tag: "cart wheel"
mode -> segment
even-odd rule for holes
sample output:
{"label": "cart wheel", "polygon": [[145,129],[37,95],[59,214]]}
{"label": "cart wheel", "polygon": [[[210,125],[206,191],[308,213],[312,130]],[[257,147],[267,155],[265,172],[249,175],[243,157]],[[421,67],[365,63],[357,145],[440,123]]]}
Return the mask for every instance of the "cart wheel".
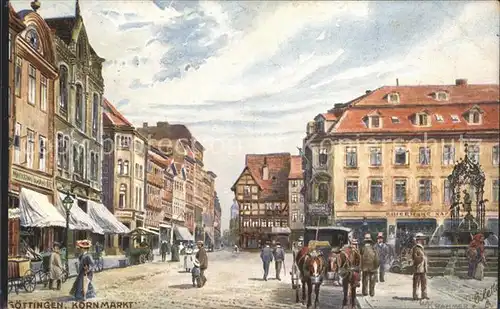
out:
{"label": "cart wheel", "polygon": [[30,293],[34,291],[36,287],[36,278],[32,271],[31,270],[27,270],[23,278],[21,279],[22,281],[23,286],[26,292]]}
{"label": "cart wheel", "polygon": [[146,262],[146,258],[144,254],[141,254],[139,257],[139,262],[140,264],[144,264]]}

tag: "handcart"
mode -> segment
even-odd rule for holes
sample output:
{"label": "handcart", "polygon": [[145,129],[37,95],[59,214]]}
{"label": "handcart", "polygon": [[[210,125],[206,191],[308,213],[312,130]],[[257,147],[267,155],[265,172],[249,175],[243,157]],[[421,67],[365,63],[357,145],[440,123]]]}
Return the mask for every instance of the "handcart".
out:
{"label": "handcart", "polygon": [[[46,252],[42,254],[41,253],[42,263],[40,269],[35,274],[36,281],[39,285],[43,283],[44,287],[47,287],[49,279],[50,265],[50,258],[51,254],[50,252]],[[62,265],[62,277],[61,279],[62,283],[66,282],[69,276],[68,269],[67,271],[66,265],[66,261],[63,254],[61,258]]]}
{"label": "handcart", "polygon": [[36,278],[34,274],[31,269],[31,260],[24,258],[8,258],[8,291],[9,293],[14,289],[17,295],[22,287],[26,292],[30,293],[34,291],[36,287]]}

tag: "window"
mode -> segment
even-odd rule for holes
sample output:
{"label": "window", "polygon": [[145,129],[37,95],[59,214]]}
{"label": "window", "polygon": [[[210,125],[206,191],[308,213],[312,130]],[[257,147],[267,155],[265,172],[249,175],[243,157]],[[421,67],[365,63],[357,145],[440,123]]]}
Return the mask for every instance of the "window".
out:
{"label": "window", "polygon": [[21,143],[21,131],[22,127],[20,123],[16,123],[15,126],[14,138],[13,142],[14,146],[14,163],[19,164],[20,164]]}
{"label": "window", "polygon": [[443,150],[443,165],[453,165],[455,160],[455,149],[453,145],[444,145]]}
{"label": "window", "polygon": [[134,172],[136,178],[139,178],[139,164],[137,163],[135,163],[135,167]]}
{"label": "window", "polygon": [[47,82],[47,78],[43,76],[41,76],[40,83],[41,83],[40,90],[40,107],[42,111],[46,111],[47,109],[47,99],[48,93]]}
{"label": "window", "polygon": [[444,120],[442,116],[443,115],[436,114],[435,117],[438,122],[443,122]]}
{"label": "window", "polygon": [[346,166],[349,167],[357,167],[357,148],[355,147],[346,147]]}
{"label": "window", "polygon": [[30,65],[29,66],[29,71],[28,90],[28,103],[35,105],[36,95],[36,70],[34,66]]}
{"label": "window", "polygon": [[422,179],[420,180],[419,181],[419,202],[423,202],[426,203],[431,202],[432,183],[431,180],[427,179]]}
{"label": "window", "polygon": [[59,68],[59,96],[60,94],[59,101],[59,108],[61,113],[65,115],[67,114],[68,100],[69,93],[68,92],[68,70],[66,66],[61,65]]}
{"label": "window", "polygon": [[370,165],[373,166],[381,166],[382,162],[382,152],[381,147],[371,147],[370,150]]}
{"label": "window", "polygon": [[12,59],[12,35],[9,31],[8,38],[8,58],[10,62]]}
{"label": "window", "polygon": [[398,93],[392,93],[387,96],[389,104],[390,103],[399,103],[400,100],[399,95]]}
{"label": "window", "polygon": [[497,178],[496,180],[493,180],[493,198],[492,196],[493,202],[499,202],[499,197],[500,191],[499,193],[500,187],[500,182]]}
{"label": "window", "polygon": [[69,170],[70,154],[70,140],[68,136],[65,136],[63,146],[64,144],[63,150],[64,148],[63,152],[64,156],[63,167],[65,170]]}
{"label": "window", "polygon": [[379,128],[380,126],[380,117],[378,116],[371,116],[370,119],[370,127],[373,128]]}
{"label": "window", "polygon": [[373,203],[379,203],[383,201],[383,190],[382,181],[380,180],[371,180],[370,187],[370,201]]}
{"label": "window", "polygon": [[315,202],[320,203],[327,203],[328,201],[328,194],[329,192],[328,187],[328,183],[318,183],[320,184],[315,184],[314,188],[315,190]]}
{"label": "window", "polygon": [[431,149],[428,147],[420,147],[419,150],[419,164],[422,165],[430,165],[431,155]]}
{"label": "window", "polygon": [[404,179],[400,179],[395,181],[395,202],[398,203],[405,203],[406,201],[406,192],[407,188],[406,180]]}
{"label": "window", "polygon": [[469,112],[469,123],[474,124],[479,124],[481,121],[481,115],[479,111],[474,110]]}
{"label": "window", "polygon": [[397,147],[395,150],[395,154],[394,161],[396,165],[407,165],[409,160],[408,159],[408,153],[405,147]]}
{"label": "window", "polygon": [[22,71],[22,66],[23,62],[22,58],[18,57],[16,58],[15,73],[15,95],[19,97],[21,96],[21,89]]}
{"label": "window", "polygon": [[56,163],[58,168],[62,168],[64,159],[64,137],[62,133],[57,133],[57,156]]}
{"label": "window", "polygon": [[92,137],[96,138],[97,137],[98,129],[98,120],[99,100],[99,95],[94,93],[93,98],[92,120]]}
{"label": "window", "polygon": [[95,160],[95,156],[94,152],[90,152],[90,176],[93,181],[95,178],[95,166],[96,162]]}
{"label": "window", "polygon": [[46,138],[42,136],[39,136],[39,170],[44,171],[46,170]]}
{"label": "window", "polygon": [[494,145],[492,149],[492,164],[495,165],[499,165],[500,161],[500,147],[497,143],[497,145]]}
{"label": "window", "polygon": [[472,161],[478,163],[480,158],[480,149],[478,145],[469,145],[467,151],[468,149],[468,156],[471,160]]}
{"label": "window", "polygon": [[27,167],[29,168],[33,168],[33,163],[35,147],[35,132],[31,130],[28,130],[27,133],[26,155],[26,159]]}
{"label": "window", "polygon": [[298,195],[296,194],[292,194],[291,198],[291,202],[293,203],[297,203],[298,201]]}
{"label": "window", "polygon": [[77,52],[77,56],[79,60],[83,60],[85,56],[85,43],[83,37],[84,36],[80,36],[80,38],[78,38]]}
{"label": "window", "polygon": [[328,158],[327,149],[325,148],[320,148],[319,153],[319,166],[326,166]]}
{"label": "window", "polygon": [[452,122],[456,123],[460,122],[460,119],[458,115],[451,115]]}
{"label": "window", "polygon": [[81,176],[84,176],[85,174],[85,150],[83,146],[81,145],[80,144],[79,153],[79,169]]}
{"label": "window", "polygon": [[119,208],[125,208],[126,200],[127,187],[125,184],[121,184],[119,188]]}
{"label": "window", "polygon": [[346,186],[346,190],[347,202],[357,202],[358,200],[358,181],[347,181]]}
{"label": "window", "polygon": [[398,124],[399,122],[400,124],[400,121],[398,117],[392,116],[391,119],[392,123]]}
{"label": "window", "polygon": [[298,213],[295,211],[293,211],[291,215],[292,222],[297,222],[298,218]]}
{"label": "window", "polygon": [[439,101],[444,101],[448,100],[448,94],[446,92],[442,91],[435,93],[435,99]]}
{"label": "window", "polygon": [[84,127],[84,121],[83,116],[84,118],[84,112],[85,108],[84,107],[84,97],[82,85],[78,84],[76,86],[76,94],[75,115],[75,122],[77,126],[81,129],[85,128]]}
{"label": "window", "polygon": [[450,183],[448,179],[445,179],[444,181],[443,200],[444,204],[447,205],[451,205],[452,201],[452,193],[453,193],[451,189]]}
{"label": "window", "polygon": [[420,113],[416,115],[416,124],[420,126],[427,126],[429,124],[428,121],[428,115],[424,113]]}
{"label": "window", "polygon": [[124,160],[123,167],[123,175],[129,175],[129,162],[127,159],[125,162]]}
{"label": "window", "polygon": [[120,175],[124,174],[123,173],[123,162],[120,158],[117,162],[117,173]]}
{"label": "window", "polygon": [[245,197],[247,198],[251,196],[251,190],[250,186],[244,186],[244,192],[243,190],[244,196]]}

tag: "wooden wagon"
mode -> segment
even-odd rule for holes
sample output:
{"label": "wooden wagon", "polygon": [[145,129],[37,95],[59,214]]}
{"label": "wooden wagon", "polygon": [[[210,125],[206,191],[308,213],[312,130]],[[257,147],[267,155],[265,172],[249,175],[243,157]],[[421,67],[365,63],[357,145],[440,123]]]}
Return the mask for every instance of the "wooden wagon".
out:
{"label": "wooden wagon", "polygon": [[[136,248],[132,248],[128,251],[128,255],[130,260],[130,264],[134,265],[146,263],[148,261],[152,262],[154,258],[152,249],[149,244],[151,243],[151,238],[155,235],[150,231],[143,228],[138,228],[127,234],[130,236],[134,243],[140,242]],[[146,241],[141,241],[142,238],[146,238]]]}
{"label": "wooden wagon", "polygon": [[13,289],[17,295],[22,287],[25,291],[30,293],[34,291],[36,286],[36,278],[34,274],[31,269],[31,262],[29,259],[21,258],[8,258],[8,290],[9,294]]}

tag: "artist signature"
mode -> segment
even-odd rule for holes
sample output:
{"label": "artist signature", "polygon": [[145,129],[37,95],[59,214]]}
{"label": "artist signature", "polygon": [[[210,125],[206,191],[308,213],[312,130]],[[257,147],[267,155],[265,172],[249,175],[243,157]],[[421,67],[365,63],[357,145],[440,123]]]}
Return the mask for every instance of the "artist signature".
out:
{"label": "artist signature", "polygon": [[477,304],[487,299],[493,295],[497,292],[498,284],[498,282],[496,282],[491,286],[481,291],[477,291],[473,294],[471,294],[464,297],[468,300],[474,302]]}
{"label": "artist signature", "polygon": [[[473,294],[467,295],[464,298],[469,301],[476,303],[474,304],[441,304],[426,300],[421,300],[419,303],[420,305],[430,309],[480,309],[484,308],[485,309],[496,308],[495,304],[490,302],[489,298],[497,292],[498,284],[499,283],[495,283],[488,288],[481,290],[477,291]],[[478,304],[485,300],[484,307]]]}

